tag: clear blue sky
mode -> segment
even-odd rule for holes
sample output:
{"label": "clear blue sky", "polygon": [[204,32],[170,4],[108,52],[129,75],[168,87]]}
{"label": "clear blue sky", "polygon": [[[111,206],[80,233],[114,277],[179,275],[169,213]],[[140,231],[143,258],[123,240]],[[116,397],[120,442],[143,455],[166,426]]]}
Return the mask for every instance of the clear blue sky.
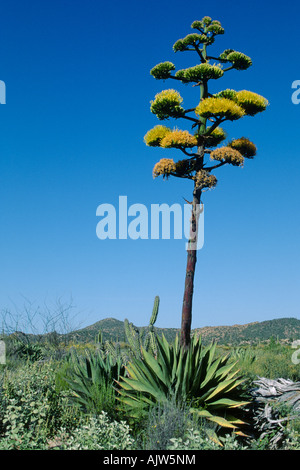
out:
{"label": "clear blue sky", "polygon": [[[117,204],[119,195],[127,195],[129,204],[180,203],[191,195],[192,187],[178,179],[166,181],[151,178],[153,165],[163,156],[181,158],[176,152],[147,148],[143,141],[144,134],[159,122],[149,109],[149,102],[161,89],[175,87],[173,81],[164,83],[150,76],[149,70],[159,62],[170,60],[179,68],[197,64],[197,57],[190,53],[173,53],[172,44],[192,31],[190,25],[195,20],[207,15],[222,22],[226,35],[218,37],[212,49],[216,54],[231,47],[252,57],[253,66],[245,72],[232,71],[214,83],[213,92],[226,88],[249,89],[266,97],[271,104],[265,113],[225,125],[229,137],[247,136],[258,146],[258,155],[242,169],[234,167],[218,169],[218,188],[205,194],[205,245],[198,255],[192,327],[240,324],[283,317],[299,317],[299,227],[299,182],[300,168],[299,135],[300,106],[291,103],[292,81],[300,79],[299,60],[299,30],[295,21],[299,17],[300,6],[295,2],[255,1],[210,2],[169,0],[103,2],[99,0],[11,0],[2,3],[0,21],[0,79],[7,84],[7,104],[0,106],[0,309],[21,307],[24,297],[36,305],[62,298],[67,302],[72,297],[77,316],[76,323],[85,326],[107,317],[126,318],[140,326],[148,323],[155,294],[162,298],[157,326],[180,327],[186,261],[185,240],[99,240],[96,236],[96,208],[103,203]],[[180,84],[178,89],[185,98],[198,100],[198,88],[190,90]]]}

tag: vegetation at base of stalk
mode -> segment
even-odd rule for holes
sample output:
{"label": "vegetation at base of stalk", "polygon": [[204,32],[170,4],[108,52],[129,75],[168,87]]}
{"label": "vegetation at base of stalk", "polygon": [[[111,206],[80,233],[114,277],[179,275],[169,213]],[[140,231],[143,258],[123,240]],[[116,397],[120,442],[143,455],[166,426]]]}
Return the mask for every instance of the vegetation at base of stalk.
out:
{"label": "vegetation at base of stalk", "polygon": [[128,409],[127,413],[134,417],[140,416],[141,412],[147,413],[150,407],[156,404],[166,402],[173,398],[177,403],[184,402],[189,403],[190,411],[200,417],[224,427],[238,431],[239,427],[245,423],[236,416],[236,410],[248,404],[244,397],[244,391],[241,386],[244,380],[238,376],[238,372],[235,368],[235,363],[229,360],[229,356],[216,357],[216,343],[204,348],[200,338],[194,337],[188,349],[183,351],[177,337],[174,343],[169,344],[164,337],[157,339],[157,358],[142,348],[142,357],[133,359],[126,367],[126,375],[122,376],[118,384],[119,401]]}

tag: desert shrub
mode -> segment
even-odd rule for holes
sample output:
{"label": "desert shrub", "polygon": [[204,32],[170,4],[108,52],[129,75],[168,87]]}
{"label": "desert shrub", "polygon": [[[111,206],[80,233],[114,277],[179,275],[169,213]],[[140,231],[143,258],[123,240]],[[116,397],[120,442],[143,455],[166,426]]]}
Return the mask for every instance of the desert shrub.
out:
{"label": "desert shrub", "polygon": [[170,438],[178,438],[183,436],[187,428],[192,424],[193,420],[188,408],[185,404],[179,405],[173,399],[168,402],[159,403],[151,408],[145,421],[139,423],[139,435],[137,438],[137,445],[144,450],[165,450],[170,443]]}
{"label": "desert shrub", "polygon": [[75,407],[70,407],[66,397],[61,393],[57,393],[55,386],[55,370],[56,366],[51,362],[41,364],[28,362],[21,367],[12,371],[6,370],[2,378],[2,392],[0,396],[0,410],[1,414],[0,439],[0,448],[19,449],[29,449],[42,448],[48,438],[52,436],[60,426],[64,426],[67,428],[71,428],[76,424],[79,414]]}
{"label": "desert shrub", "polygon": [[201,432],[201,430],[196,429],[188,429],[186,433],[183,438],[171,438],[169,446],[168,444],[167,450],[177,450],[175,451],[184,450],[186,451],[191,450],[247,450],[247,446],[240,443],[235,435],[231,434],[227,434],[223,437],[220,437],[217,441],[211,438],[205,433]]}
{"label": "desert shrub", "polygon": [[79,426],[70,432],[63,428],[59,430],[56,436],[56,445],[59,449],[66,450],[129,450],[134,448],[134,441],[130,434],[129,426],[123,421],[119,422],[114,420],[110,420],[106,412],[101,412],[99,415],[95,416],[90,415],[85,418],[82,417],[80,421]]}
{"label": "desert shrub", "polygon": [[283,447],[286,450],[300,450],[300,415],[299,418],[290,421],[287,426],[286,429],[286,435]]}

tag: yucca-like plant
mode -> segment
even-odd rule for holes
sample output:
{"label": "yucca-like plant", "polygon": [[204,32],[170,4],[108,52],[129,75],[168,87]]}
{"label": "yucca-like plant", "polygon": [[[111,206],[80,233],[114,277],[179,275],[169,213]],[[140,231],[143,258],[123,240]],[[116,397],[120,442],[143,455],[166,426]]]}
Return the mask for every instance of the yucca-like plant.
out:
{"label": "yucca-like plant", "polygon": [[115,357],[107,352],[104,356],[100,350],[94,353],[87,351],[85,356],[80,356],[73,352],[70,362],[70,366],[64,379],[68,383],[71,393],[71,400],[86,411],[98,412],[102,410],[110,412],[113,407],[113,403],[115,399],[115,381],[118,381],[125,371],[121,356]]}
{"label": "yucca-like plant", "polygon": [[247,116],[254,116],[264,111],[268,105],[268,101],[262,96],[251,91],[225,89],[213,94],[209,90],[209,81],[213,80],[215,84],[230,70],[242,71],[248,69],[252,64],[251,58],[241,52],[229,48],[220,53],[210,53],[209,48],[214,44],[216,39],[225,32],[220,22],[207,16],[198,21],[194,21],[191,26],[193,32],[175,42],[173,49],[175,53],[187,51],[194,51],[198,63],[187,68],[177,70],[174,64],[169,61],[159,63],[151,69],[150,74],[157,80],[172,80],[179,84],[190,85],[201,92],[195,96],[195,106],[185,109],[183,97],[177,90],[170,88],[157,93],[150,107],[151,112],[161,121],[172,119],[190,124],[190,130],[173,129],[167,126],[159,125],[148,131],[143,139],[147,146],[182,151],[184,159],[177,161],[173,158],[163,158],[153,167],[153,177],[176,177],[190,180],[193,184],[193,198],[191,202],[191,236],[188,244],[186,273],[182,311],[181,336],[181,347],[187,348],[191,338],[192,304],[197,248],[197,233],[199,214],[199,206],[202,202],[203,192],[216,186],[217,179],[213,171],[225,165],[239,167],[243,166],[245,159],[252,159],[256,152],[256,146],[248,139],[243,137],[232,141],[219,149],[214,149],[226,139],[226,135],[221,126],[224,122],[234,122]]}
{"label": "yucca-like plant", "polygon": [[163,337],[157,337],[157,358],[142,348],[141,353],[141,358],[135,357],[126,367],[127,374],[118,382],[119,390],[119,399],[128,409],[128,413],[133,417],[139,417],[142,411],[147,412],[151,406],[163,403],[172,399],[179,404],[184,402],[188,403],[191,413],[223,427],[227,427],[239,432],[239,426],[244,423],[235,415],[235,411],[248,403],[243,398],[243,391],[240,387],[244,380],[238,376],[238,371],[235,367],[236,363],[231,361],[229,356],[216,357],[216,343],[209,346],[203,346],[201,338],[193,337],[188,349],[181,348],[178,336],[172,345]]}

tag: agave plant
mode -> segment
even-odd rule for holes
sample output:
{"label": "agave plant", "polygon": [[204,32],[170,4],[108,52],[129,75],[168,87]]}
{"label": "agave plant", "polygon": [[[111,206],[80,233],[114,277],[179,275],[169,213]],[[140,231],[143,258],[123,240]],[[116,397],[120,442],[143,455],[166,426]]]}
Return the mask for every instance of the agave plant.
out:
{"label": "agave plant", "polygon": [[231,428],[239,432],[238,428],[243,422],[231,413],[236,409],[242,407],[249,402],[243,400],[243,391],[240,387],[244,380],[237,375],[239,371],[234,369],[236,364],[231,361],[229,356],[216,357],[216,343],[209,346],[203,346],[201,339],[194,336],[187,350],[183,350],[177,337],[173,344],[169,344],[164,336],[157,338],[157,358],[142,348],[142,358],[135,357],[126,367],[127,373],[118,383],[119,387],[119,400],[127,406],[131,416],[136,417],[140,415],[141,411],[147,411],[152,405],[170,400],[171,396],[177,403],[184,402],[189,404],[190,412],[221,426]]}
{"label": "agave plant", "polygon": [[81,357],[74,353],[72,355],[71,366],[65,378],[70,388],[72,401],[76,403],[82,408],[89,411],[100,411],[103,409],[108,412],[114,409],[115,393],[115,381],[119,380],[120,376],[124,374],[125,370],[122,362],[121,357],[114,357],[109,353],[104,355],[99,351],[94,354],[87,351],[85,357]]}

